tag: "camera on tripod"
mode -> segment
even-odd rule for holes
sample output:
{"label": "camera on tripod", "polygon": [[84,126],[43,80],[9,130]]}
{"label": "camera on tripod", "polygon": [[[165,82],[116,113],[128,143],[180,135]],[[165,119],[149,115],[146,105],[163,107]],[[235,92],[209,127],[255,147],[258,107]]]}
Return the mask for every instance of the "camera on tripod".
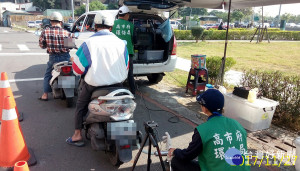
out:
{"label": "camera on tripod", "polygon": [[159,126],[158,125],[156,122],[152,121],[146,121],[148,122],[144,122],[145,130],[148,131],[151,129],[154,129]]}
{"label": "camera on tripod", "polygon": [[135,167],[143,149],[145,145],[147,140],[149,141],[148,146],[148,154],[147,167],[147,171],[150,171],[150,164],[152,163],[151,156],[151,146],[155,147],[157,151],[155,152],[157,153],[156,156],[158,156],[160,160],[161,165],[163,170],[164,171],[166,170],[165,167],[164,163],[162,159],[162,155],[158,145],[157,139],[155,134],[153,130],[158,127],[158,124],[156,122],[152,121],[146,121],[148,122],[144,122],[145,130],[146,134],[142,142],[141,148],[139,150],[136,156],[133,164],[132,169],[131,171],[134,171]]}

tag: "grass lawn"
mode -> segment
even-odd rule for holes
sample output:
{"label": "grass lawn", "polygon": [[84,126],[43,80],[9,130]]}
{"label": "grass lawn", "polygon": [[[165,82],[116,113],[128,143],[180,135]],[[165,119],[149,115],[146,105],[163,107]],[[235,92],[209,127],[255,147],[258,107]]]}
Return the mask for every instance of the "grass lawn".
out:
{"label": "grass lawn", "polygon": [[[270,42],[272,43],[263,42],[256,45],[256,41],[251,43],[249,42],[229,42],[227,48],[227,57],[233,57],[237,62],[232,69],[240,71],[244,69],[271,70],[278,70],[283,72],[289,75],[292,74],[300,75],[300,42]],[[200,43],[189,42],[187,43],[179,42],[177,48],[177,56],[187,59],[190,59],[191,54],[204,54],[208,57],[215,56],[223,56],[224,52],[225,42],[198,42]]]}

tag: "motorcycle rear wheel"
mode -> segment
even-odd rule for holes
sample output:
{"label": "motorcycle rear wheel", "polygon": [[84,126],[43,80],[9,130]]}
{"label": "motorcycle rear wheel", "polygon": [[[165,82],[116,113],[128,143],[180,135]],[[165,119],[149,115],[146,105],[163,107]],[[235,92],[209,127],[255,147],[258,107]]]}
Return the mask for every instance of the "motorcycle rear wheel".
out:
{"label": "motorcycle rear wheel", "polygon": [[118,149],[117,149],[115,144],[113,145],[112,146],[112,151],[111,151],[108,153],[110,161],[113,165],[118,167],[122,164],[124,163],[121,161],[120,162],[119,155]]}

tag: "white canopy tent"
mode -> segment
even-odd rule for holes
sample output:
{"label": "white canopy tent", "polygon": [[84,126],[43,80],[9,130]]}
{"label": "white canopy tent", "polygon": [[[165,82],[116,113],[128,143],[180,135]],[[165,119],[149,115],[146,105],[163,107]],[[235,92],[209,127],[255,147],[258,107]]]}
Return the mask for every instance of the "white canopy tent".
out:
{"label": "white canopy tent", "polygon": [[[300,0],[231,0],[231,9],[238,9],[250,7],[255,7],[272,5],[283,4],[300,3]],[[223,7],[223,3],[225,9],[229,9],[229,0],[172,0],[170,1],[175,2],[180,5],[185,6],[196,8],[205,8],[218,9],[222,9]]]}
{"label": "white canopy tent", "polygon": [[[220,9],[224,9],[222,8],[229,10],[228,15],[228,20],[227,25],[229,25],[230,15],[231,9],[240,9],[250,7],[266,6],[271,5],[285,4],[300,3],[300,0],[171,0],[172,2],[176,2],[177,4],[181,6],[185,6],[195,8],[203,8]],[[223,85],[224,77],[224,72],[226,59],[226,55],[228,40],[228,31],[229,27],[227,27],[226,34],[225,46],[224,51],[224,56],[222,59],[222,63],[220,75],[221,75],[220,83],[218,84]]]}

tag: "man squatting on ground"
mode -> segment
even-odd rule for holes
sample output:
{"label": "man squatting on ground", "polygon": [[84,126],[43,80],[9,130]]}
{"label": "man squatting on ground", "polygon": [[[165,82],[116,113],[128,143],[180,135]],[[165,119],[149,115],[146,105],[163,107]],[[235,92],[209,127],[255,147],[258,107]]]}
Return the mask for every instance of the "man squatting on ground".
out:
{"label": "man squatting on ground", "polygon": [[84,77],[80,85],[80,91],[76,106],[75,117],[75,131],[72,137],[69,137],[66,141],[68,144],[78,146],[83,146],[81,131],[83,127],[83,117],[88,113],[88,105],[93,92],[96,88],[101,87],[115,86],[118,87],[122,86],[122,82],[127,79],[129,64],[128,65],[129,59],[125,41],[121,40],[117,36],[110,32],[114,23],[114,19],[109,13],[102,13],[98,12],[95,16],[94,20],[96,33],[93,35],[85,42],[81,46],[77,51],[73,61],[72,67],[75,74]]}
{"label": "man squatting on ground", "polygon": [[39,40],[39,46],[43,49],[47,49],[47,53],[49,54],[49,60],[47,63],[47,67],[46,72],[44,76],[44,84],[43,82],[44,91],[43,95],[39,98],[39,100],[46,101],[48,100],[48,93],[52,92],[52,90],[49,84],[49,80],[50,81],[52,77],[51,73],[52,69],[54,63],[65,61],[69,61],[70,59],[69,50],[68,48],[64,48],[64,38],[70,36],[70,33],[62,28],[63,20],[63,19],[62,15],[58,12],[53,12],[50,17],[51,27],[47,29],[44,29],[41,34]]}
{"label": "man squatting on ground", "polygon": [[[246,167],[245,164],[241,166],[232,166],[226,162],[224,155],[229,148],[234,148],[240,151],[242,156],[244,157],[247,150],[247,134],[244,128],[235,120],[222,116],[222,112],[224,105],[224,97],[222,93],[215,89],[208,89],[202,94],[197,96],[197,100],[200,105],[202,110],[208,117],[207,122],[199,125],[195,128],[192,138],[192,142],[190,142],[188,148],[184,149],[180,149],[170,148],[168,155],[173,157],[171,162],[171,166],[174,171],[222,171],[241,171],[250,170],[249,166]],[[198,155],[198,162],[194,161],[194,160]]]}

